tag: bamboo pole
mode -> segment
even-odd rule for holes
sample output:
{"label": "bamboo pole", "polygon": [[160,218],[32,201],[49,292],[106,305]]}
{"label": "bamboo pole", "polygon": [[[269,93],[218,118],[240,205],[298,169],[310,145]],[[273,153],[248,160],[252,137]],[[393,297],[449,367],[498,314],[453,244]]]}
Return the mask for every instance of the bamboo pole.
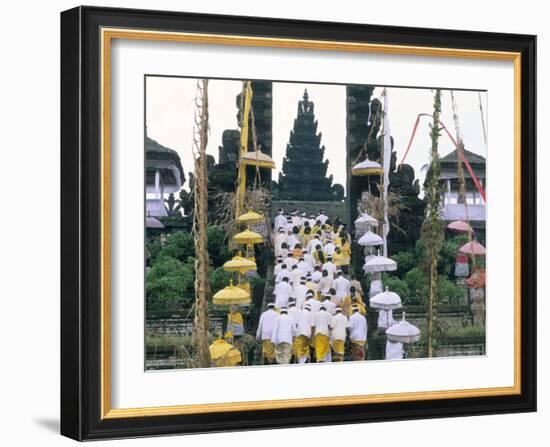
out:
{"label": "bamboo pole", "polygon": [[434,98],[434,111],[430,134],[432,144],[430,157],[431,161],[430,167],[431,171],[426,190],[427,205],[426,210],[426,216],[422,228],[422,238],[427,254],[427,264],[429,288],[428,295],[427,324],[428,357],[433,357],[434,352],[435,330],[435,319],[437,295],[437,267],[439,255],[443,240],[442,235],[443,230],[440,212],[441,193],[439,184],[440,168],[438,150],[438,141],[440,134],[441,90],[436,90]]}
{"label": "bamboo pole", "polygon": [[197,92],[195,124],[196,128],[195,146],[197,151],[195,155],[195,201],[194,224],[194,237],[196,257],[195,265],[196,269],[195,282],[195,309],[194,328],[198,367],[211,367],[211,360],[207,338],[208,320],[207,300],[209,285],[208,269],[209,265],[208,243],[206,231],[208,216],[208,179],[206,149],[208,137],[208,125],[209,121],[208,106],[208,80],[199,80],[197,88]]}

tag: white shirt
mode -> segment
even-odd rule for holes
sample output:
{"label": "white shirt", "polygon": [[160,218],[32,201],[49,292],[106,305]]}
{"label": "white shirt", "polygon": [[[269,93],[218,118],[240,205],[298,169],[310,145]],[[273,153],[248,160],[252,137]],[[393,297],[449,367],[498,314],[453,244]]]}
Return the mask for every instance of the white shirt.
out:
{"label": "white shirt", "polygon": [[277,276],[282,269],[282,261],[281,263],[277,263],[274,268],[274,274],[276,278]]}
{"label": "white shirt", "polygon": [[306,252],[303,256],[306,263],[312,267],[311,271],[313,272],[313,268],[315,265],[315,260],[314,258],[310,253]]}
{"label": "white shirt", "polygon": [[350,341],[367,341],[367,321],[365,317],[358,312],[353,312],[349,319],[350,337]]}
{"label": "white shirt", "polygon": [[327,271],[331,277],[332,279],[337,269],[337,267],[333,262],[329,261],[322,265],[322,270],[327,270]]}
{"label": "white shirt", "polygon": [[285,314],[281,314],[275,319],[271,340],[273,344],[285,343],[292,344],[292,341],[295,334],[295,325],[291,317]]}
{"label": "white shirt", "polygon": [[332,315],[334,315],[335,310],[336,306],[331,300],[324,300],[320,305],[325,307],[327,312],[328,312]]}
{"label": "white shirt", "polygon": [[333,281],[333,287],[335,288],[336,292],[336,296],[340,299],[350,295],[350,290],[349,292],[350,285],[350,281],[345,278],[344,276],[340,276]]}
{"label": "white shirt", "polygon": [[274,230],[278,232],[279,228],[285,228],[287,223],[287,218],[282,214],[280,214],[276,216],[274,220]]}
{"label": "white shirt", "polygon": [[284,260],[283,262],[286,264],[288,269],[291,270],[293,265],[295,265],[298,263],[297,259],[292,256],[287,256]]}
{"label": "white shirt", "polygon": [[324,251],[327,256],[332,255],[334,254],[335,248],[334,244],[331,242],[327,242],[324,247]]}
{"label": "white shirt", "polygon": [[311,337],[311,329],[314,325],[314,316],[312,312],[307,310],[300,310],[297,315],[297,320],[296,337],[301,335],[305,336],[309,338]]}
{"label": "white shirt", "polygon": [[302,271],[298,268],[291,270],[291,280],[293,287],[296,285],[300,284],[300,283],[302,276],[304,276]]}
{"label": "white shirt", "polygon": [[308,303],[310,305],[312,314],[314,314],[319,311],[321,303],[317,300],[313,298],[312,298],[305,300],[302,306],[303,309]]}
{"label": "white shirt", "polygon": [[305,298],[306,294],[309,289],[303,284],[298,284],[297,286],[293,288],[292,297],[295,298],[296,302],[296,307],[300,309],[302,305],[305,300]]}
{"label": "white shirt", "polygon": [[298,226],[296,227],[300,228],[302,224],[302,218],[299,216],[292,216],[292,222],[293,226]]}
{"label": "white shirt", "polygon": [[275,296],[275,307],[277,308],[288,307],[288,300],[292,293],[292,288],[288,282],[282,281],[275,286],[273,293]]}
{"label": "white shirt", "polygon": [[305,257],[304,260],[297,263],[297,266],[300,271],[304,276],[309,272],[313,273],[313,266],[307,262],[305,261]]}
{"label": "white shirt", "polygon": [[329,330],[331,319],[331,314],[326,311],[320,310],[314,314],[314,318],[315,334],[320,334],[328,336],[331,334]]}
{"label": "white shirt", "polygon": [[290,272],[288,268],[283,269],[282,267],[281,269],[277,274],[275,279],[276,283],[278,283],[282,282],[283,277],[287,277],[290,281],[291,276]]}
{"label": "white shirt", "polygon": [[300,310],[297,306],[293,306],[288,308],[288,315],[292,320],[295,326],[296,326],[298,317],[298,312],[299,314]]}
{"label": "white shirt", "polygon": [[341,340],[345,341],[346,337],[346,329],[349,325],[347,317],[342,313],[337,313],[336,315],[332,316],[330,324],[331,330],[332,340]]}
{"label": "white shirt", "polygon": [[283,243],[287,242],[287,235],[284,233],[278,233],[275,238],[275,247],[276,253],[274,254],[278,255],[279,251],[281,250],[282,246]]}
{"label": "white shirt", "polygon": [[271,340],[273,328],[275,324],[275,321],[279,314],[273,309],[268,309],[261,314],[257,331],[256,338],[263,340]]}
{"label": "white shirt", "polygon": [[333,281],[331,276],[329,275],[325,277],[322,277],[319,283],[320,283],[320,289],[323,294],[325,294],[329,292],[330,288],[332,288]]}
{"label": "white shirt", "polygon": [[328,216],[322,213],[323,214],[318,215],[316,219],[316,221],[320,221],[322,223],[320,224],[325,224],[328,219]]}
{"label": "white shirt", "polygon": [[300,243],[300,241],[296,235],[295,234],[291,234],[287,239],[287,243],[289,248],[289,250],[293,250],[295,247],[295,245]]}
{"label": "white shirt", "polygon": [[311,275],[312,282],[313,281],[320,281],[320,280],[322,277],[322,272],[318,270],[315,270]]}
{"label": "white shirt", "polygon": [[320,239],[315,237],[308,243],[307,250],[308,254],[312,254],[315,250],[317,245],[323,246],[322,245],[322,243]]}

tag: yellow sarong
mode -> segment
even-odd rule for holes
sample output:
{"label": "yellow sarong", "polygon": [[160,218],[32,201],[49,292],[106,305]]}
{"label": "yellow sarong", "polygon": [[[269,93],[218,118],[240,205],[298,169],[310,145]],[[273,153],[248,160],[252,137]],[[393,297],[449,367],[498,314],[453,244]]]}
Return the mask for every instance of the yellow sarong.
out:
{"label": "yellow sarong", "polygon": [[265,339],[266,340],[262,340],[262,352],[264,359],[272,363],[275,359],[275,347],[271,340]]}
{"label": "yellow sarong", "polygon": [[333,340],[332,347],[334,352],[333,359],[335,361],[343,361],[345,349],[345,342],[342,340]]}
{"label": "yellow sarong", "polygon": [[318,362],[323,359],[329,354],[330,350],[329,338],[327,335],[319,334],[315,334],[315,349],[317,361]]}
{"label": "yellow sarong", "polygon": [[310,352],[309,342],[309,338],[304,335],[300,335],[294,339],[294,354],[297,360],[305,357],[309,358]]}

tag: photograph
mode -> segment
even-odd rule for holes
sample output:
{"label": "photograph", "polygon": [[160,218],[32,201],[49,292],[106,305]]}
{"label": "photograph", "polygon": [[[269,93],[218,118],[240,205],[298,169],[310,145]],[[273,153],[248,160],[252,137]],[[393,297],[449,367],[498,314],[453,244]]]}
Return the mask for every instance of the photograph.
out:
{"label": "photograph", "polygon": [[143,197],[145,293],[144,370],[278,366],[296,367],[316,363],[390,361],[486,355],[486,207],[488,127],[488,91],[446,87],[345,84],[248,79],[197,78],[162,74],[145,74],[143,91],[144,113],[143,137],[145,181]]}

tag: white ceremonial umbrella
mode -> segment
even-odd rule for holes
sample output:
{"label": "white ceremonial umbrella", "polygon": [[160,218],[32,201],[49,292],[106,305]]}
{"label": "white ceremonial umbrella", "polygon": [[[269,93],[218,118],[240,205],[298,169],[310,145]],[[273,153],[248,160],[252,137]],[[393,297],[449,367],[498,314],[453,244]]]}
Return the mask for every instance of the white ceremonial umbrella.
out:
{"label": "white ceremonial umbrella", "polygon": [[370,273],[388,271],[395,271],[397,268],[397,263],[394,261],[378,254],[378,255],[372,257],[364,263],[363,269],[364,273]]}
{"label": "white ceremonial umbrella", "polygon": [[162,222],[154,217],[148,216],[146,218],[146,228],[155,228],[160,229],[165,228],[165,227]]}
{"label": "white ceremonial umbrella", "polygon": [[358,241],[357,243],[360,245],[365,246],[370,246],[368,247],[383,245],[383,238],[369,230],[368,231],[364,233]]}
{"label": "white ceremonial umbrella", "polygon": [[356,237],[359,238],[371,227],[378,225],[378,221],[373,217],[366,213],[363,213],[354,221]]}
{"label": "white ceremonial umbrella", "polygon": [[393,310],[401,307],[402,305],[401,298],[397,293],[389,291],[387,287],[385,291],[377,294],[370,298],[370,307],[381,310]]}
{"label": "white ceremonial umbrella", "polygon": [[420,340],[420,330],[415,326],[411,324],[405,320],[405,312],[403,312],[402,320],[398,323],[392,326],[386,330],[386,334],[389,340],[393,342],[410,343],[416,342]]}

